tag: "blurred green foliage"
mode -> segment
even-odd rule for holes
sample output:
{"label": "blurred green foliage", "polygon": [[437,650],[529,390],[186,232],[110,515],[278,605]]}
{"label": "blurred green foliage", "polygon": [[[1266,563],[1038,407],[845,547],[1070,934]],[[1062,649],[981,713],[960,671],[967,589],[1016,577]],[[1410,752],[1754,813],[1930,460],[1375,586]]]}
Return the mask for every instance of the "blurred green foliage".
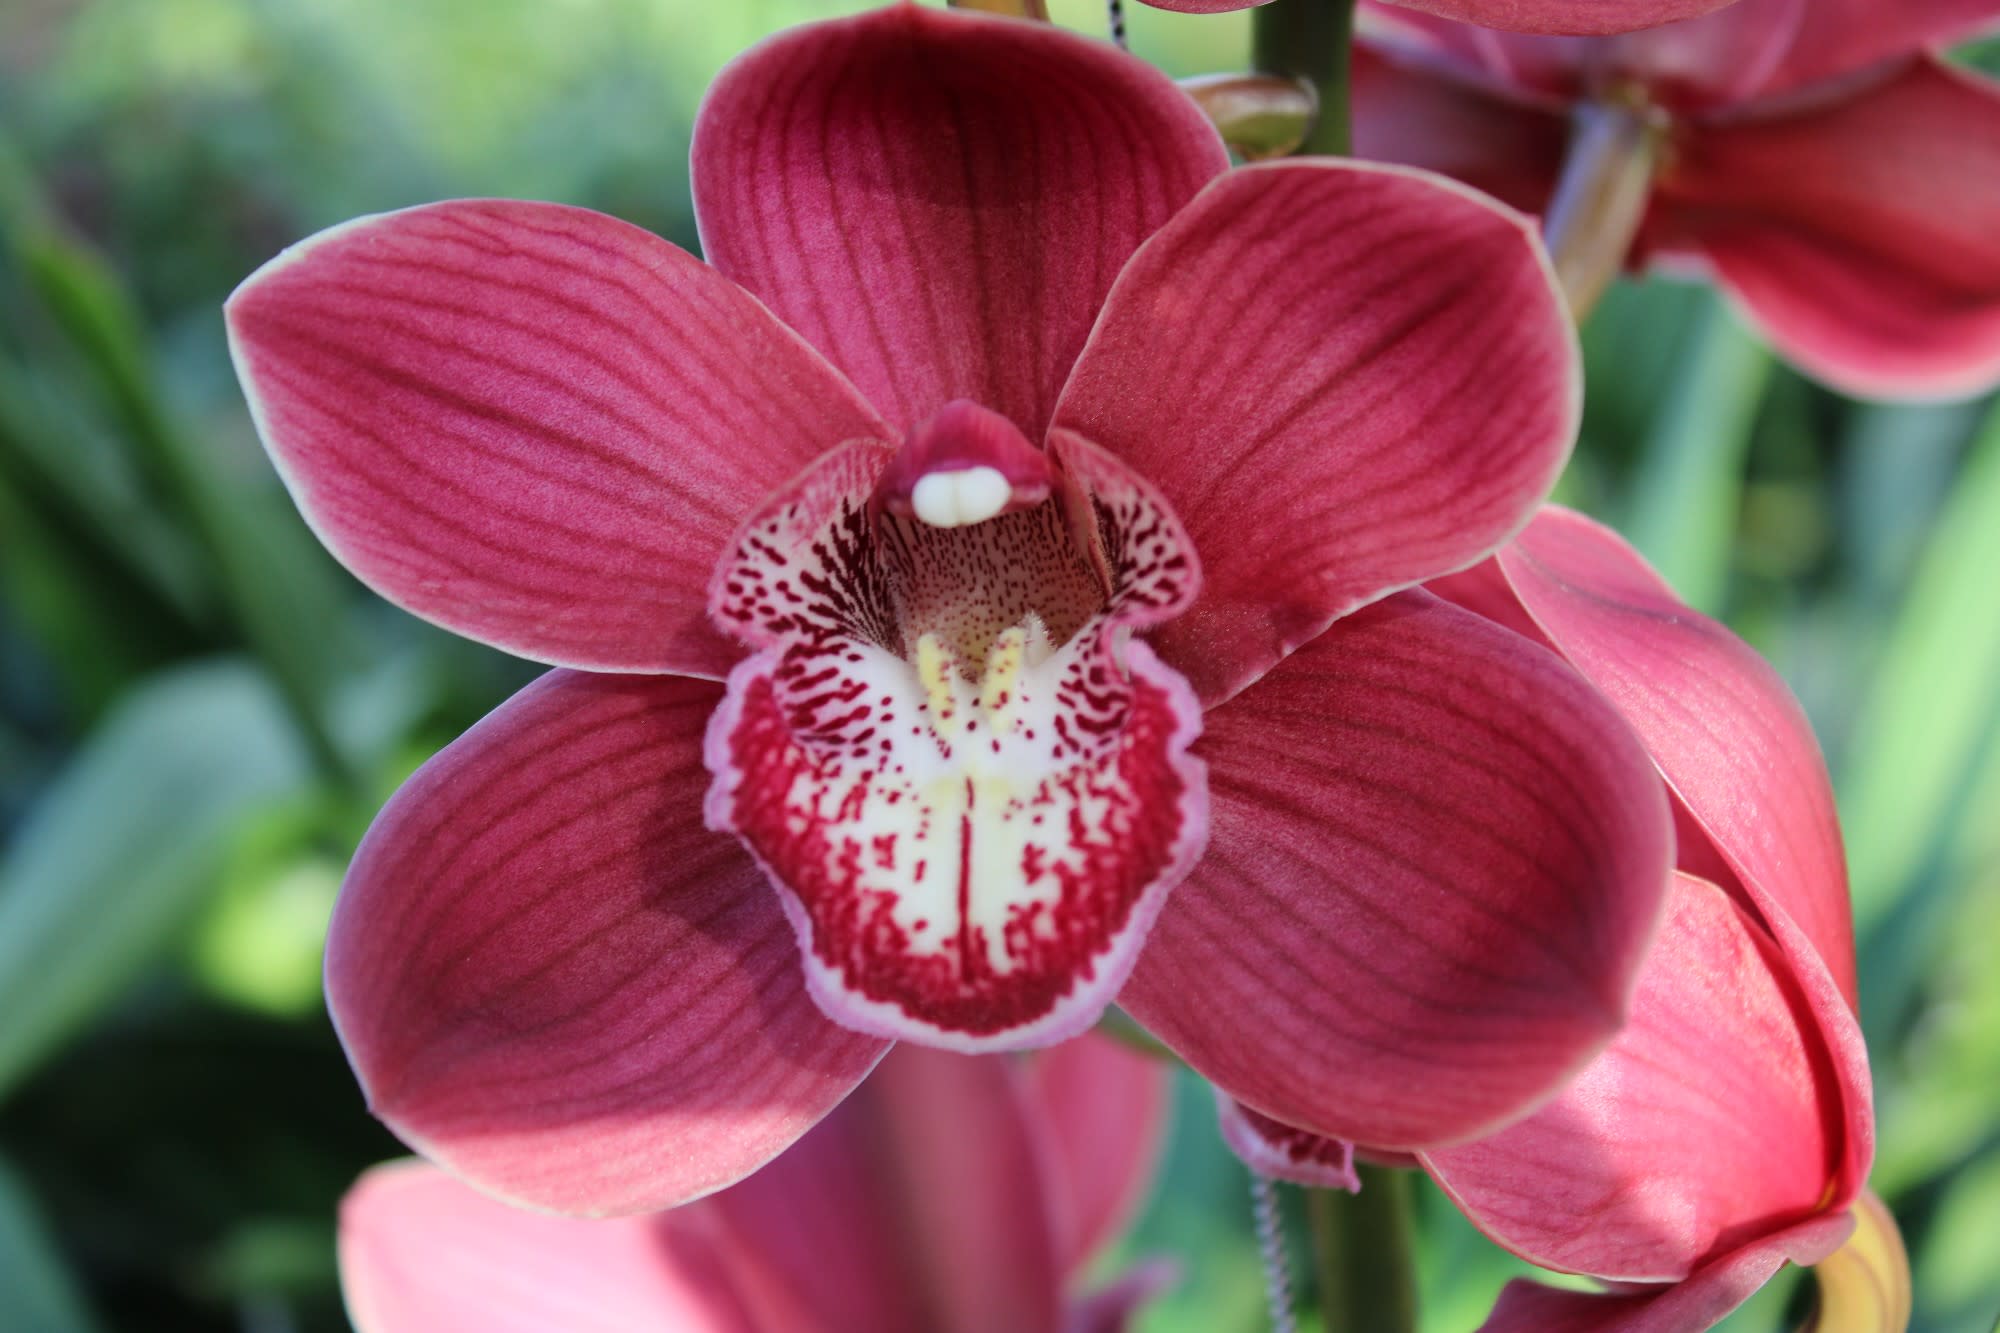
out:
{"label": "blurred green foliage", "polygon": [[[458,194],[551,198],[606,209],[694,246],[684,152],[700,91],[724,60],[769,30],[855,4],[640,0],[12,0],[0,10],[0,894],[0,1329],[32,1333],[109,1329],[326,1330],[343,1328],[332,1258],[334,1203],[362,1166],[401,1151],[366,1115],[318,1003],[318,948],[334,885],[369,815],[405,773],[531,675],[533,669],[431,630],[368,597],[311,542],[257,448],[228,367],[218,308],[231,286],[285,244],[346,217]],[[2000,711],[2000,416],[1987,403],[1895,408],[1844,401],[1776,363],[1710,293],[1658,283],[1618,289],[1585,333],[1590,377],[1585,435],[1563,497],[1623,526],[1696,605],[1726,617],[1794,682],[1825,739],[1848,819],[1882,1139],[1876,1183],[1897,1209],[1916,1261],[1919,1329],[1984,1333],[2000,1305]],[[1264,1326],[1245,1177],[1215,1137],[1207,1091],[1187,1077],[1163,1186],[1124,1252],[1173,1254],[1184,1280],[1145,1320],[1150,1333],[1230,1333]],[[1470,1329],[1506,1278],[1522,1271],[1428,1189],[1419,1196],[1426,1330]],[[1133,11],[1134,47],[1178,74],[1235,66],[1248,44],[1245,24]],[[1803,1298],[1788,1277],[1729,1322],[1740,1333],[1780,1329]],[[1058,18],[1094,27],[1091,0],[1058,0]]]}

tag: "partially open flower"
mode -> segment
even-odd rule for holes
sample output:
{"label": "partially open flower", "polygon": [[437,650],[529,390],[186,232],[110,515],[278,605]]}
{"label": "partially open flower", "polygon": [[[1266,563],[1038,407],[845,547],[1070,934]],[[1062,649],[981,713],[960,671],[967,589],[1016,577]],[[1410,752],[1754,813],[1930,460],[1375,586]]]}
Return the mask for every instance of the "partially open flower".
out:
{"label": "partially open flower", "polygon": [[1895,397],[1975,394],[2000,383],[2000,85],[1930,54],[1933,46],[2000,20],[1994,0],[1741,0],[1716,14],[1619,38],[1587,39],[1508,36],[1369,3],[1354,70],[1356,153],[1441,170],[1528,210],[1549,207],[1575,124],[1630,119],[1627,152],[1644,154],[1648,191],[1629,252],[1621,235],[1609,260],[1710,271],[1789,360],[1846,392]]}
{"label": "partially open flower", "polygon": [[1527,221],[1457,186],[1403,169],[1304,160],[1233,171],[1202,113],[1165,77],[1119,52],[1046,26],[902,6],[781,35],[738,60],[712,90],[696,124],[693,183],[708,265],[633,227],[581,210],[504,201],[443,204],[351,223],[296,246],[249,281],[229,303],[231,337],[263,437],[315,531],[370,586],[414,612],[495,645],[560,665],[427,764],[386,807],[355,858],[328,939],[329,1005],[374,1109],[411,1144],[496,1193],[570,1211],[635,1211],[702,1195],[754,1169],[842,1099],[896,1038],[971,1052],[1046,1044],[1089,1026],[1112,998],[1247,1104],[1317,1130],[1405,1148],[1458,1140],[1517,1115],[1611,1037],[1662,900],[1669,842],[1664,798],[1628,727],[1550,655],[1410,585],[1477,560],[1518,527],[1566,458],[1578,410],[1574,339]]}
{"label": "partially open flower", "polygon": [[1855,1007],[1855,964],[1845,867],[1832,793],[1815,739],[1798,705],[1770,666],[1727,630],[1686,607],[1631,549],[1604,527],[1551,507],[1491,562],[1433,586],[1562,653],[1631,719],[1675,794],[1681,849],[1665,927],[1642,969],[1631,1024],[1553,1101],[1512,1127],[1465,1146],[1420,1152],[1422,1164],[1480,1227],[1503,1245],[1542,1265],[1628,1284],[1609,1296],[1515,1284],[1487,1326],[1495,1330],[1624,1330],[1678,1333],[1710,1327],[1788,1261],[1815,1264],[1842,1247],[1861,1213],[1875,1232],[1894,1223],[1861,1196],[1874,1148],[1869,1069]]}

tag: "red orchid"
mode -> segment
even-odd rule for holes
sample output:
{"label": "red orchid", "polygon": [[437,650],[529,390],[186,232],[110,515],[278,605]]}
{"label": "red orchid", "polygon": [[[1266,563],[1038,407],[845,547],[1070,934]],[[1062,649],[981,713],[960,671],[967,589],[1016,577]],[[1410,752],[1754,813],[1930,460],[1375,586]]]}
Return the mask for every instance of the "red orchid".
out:
{"label": "red orchid", "polygon": [[[1850,1234],[1874,1149],[1869,1069],[1856,1012],[1854,949],[1842,845],[1827,772],[1803,712],[1772,668],[1726,629],[1689,609],[1619,537],[1578,515],[1551,507],[1487,564],[1432,586],[1561,653],[1633,723],[1675,795],[1681,851],[1665,927],[1642,969],[1630,1025],[1560,1095],[1525,1120],[1470,1145],[1420,1152],[1420,1161],[1487,1234],[1538,1264],[1624,1283],[1666,1284],[1603,1296],[1518,1283],[1508,1289],[1488,1326],[1496,1330],[1693,1330],[1709,1327],[1757,1289],[1786,1261],[1815,1264],[1839,1248]],[[1876,1204],[1866,1215],[1876,1228],[1887,1218]]]}
{"label": "red orchid", "polygon": [[309,522],[346,565],[390,600],[466,635],[558,665],[422,768],[386,806],[355,857],[329,932],[328,1003],[374,1110],[411,1145],[495,1194],[574,1212],[641,1211],[700,1196],[754,1170],[841,1101],[897,1038],[970,1052],[1042,1044],[1087,1028],[1113,997],[1205,1074],[1252,1106],[1321,1132],[1409,1148],[1460,1140],[1520,1113],[1610,1038],[1663,899],[1669,832],[1662,793],[1629,731],[1568,667],[1411,584],[1478,560],[1520,525],[1565,459],[1577,415],[1575,342],[1528,222],[1456,185],[1403,169],[1306,160],[1230,172],[1215,132],[1171,81],[1131,57],[1047,26],[900,6],[775,37],[725,71],[698,116],[692,176],[708,265],[645,232],[585,210],[511,202],[447,203],[350,223],[294,247],[243,285],[227,315],[260,433]]}
{"label": "red orchid", "polygon": [[699,1333],[1115,1333],[1168,1275],[1158,1266],[1137,1268],[1090,1294],[1078,1289],[1085,1266],[1119,1232],[1146,1191],[1164,1124],[1168,1086],[1164,1064],[1087,1037],[1038,1056],[1031,1065],[903,1048],[886,1059],[871,1082],[762,1172],[698,1203],[665,1213],[603,1221],[542,1216],[492,1201],[427,1164],[402,1162],[371,1170],[350,1192],[341,1210],[340,1262],[349,1311],[359,1333],[622,1333],[641,1328]]}
{"label": "red orchid", "polygon": [[1864,395],[1923,396],[1977,393],[2000,381],[2000,84],[1941,62],[1928,48],[2000,19],[1996,0],[1742,0],[1717,14],[1624,37],[1589,40],[1506,36],[1369,4],[1355,67],[1355,148],[1361,156],[1440,169],[1526,209],[1543,210],[1553,195],[1576,114],[1579,131],[1656,137],[1649,198],[1626,262],[1693,265],[1712,272],[1784,355],[1836,387]]}
{"label": "red orchid", "polygon": [[[1392,0],[1397,4],[1446,18],[1514,32],[1558,34],[1612,34],[1647,28],[1713,12],[1739,0]],[[1145,0],[1154,7],[1188,13],[1217,13],[1253,7],[1269,0]]]}

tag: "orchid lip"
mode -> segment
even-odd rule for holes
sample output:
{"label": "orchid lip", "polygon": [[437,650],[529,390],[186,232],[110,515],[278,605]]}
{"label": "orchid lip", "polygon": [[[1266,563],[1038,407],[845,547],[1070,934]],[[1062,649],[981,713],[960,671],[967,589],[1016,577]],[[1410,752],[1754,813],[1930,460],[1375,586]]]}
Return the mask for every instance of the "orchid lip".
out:
{"label": "orchid lip", "polygon": [[711,606],[718,623],[756,651],[734,671],[707,738],[709,826],[738,836],[763,865],[798,933],[809,988],[829,1016],[860,1030],[969,1051],[1047,1044],[1086,1028],[1116,992],[1165,893],[1190,865],[1206,831],[1201,765],[1185,753],[1199,728],[1199,707],[1183,681],[1130,639],[1130,630],[1179,613],[1199,578],[1179,525],[1148,486],[1082,440],[1058,458],[1034,448],[1005,420],[971,404],[950,404],[895,455],[867,441],[839,447],[759,509],[716,571]]}

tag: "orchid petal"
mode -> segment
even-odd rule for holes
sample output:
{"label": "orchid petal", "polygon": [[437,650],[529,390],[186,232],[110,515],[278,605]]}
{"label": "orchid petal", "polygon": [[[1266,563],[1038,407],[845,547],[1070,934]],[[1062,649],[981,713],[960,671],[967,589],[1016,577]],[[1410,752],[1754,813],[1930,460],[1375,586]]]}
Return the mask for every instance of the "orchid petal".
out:
{"label": "orchid petal", "polygon": [[1686,20],[1723,8],[1737,0],[1390,0],[1394,3],[1447,19],[1507,31],[1542,34],[1611,35]]}
{"label": "orchid petal", "polygon": [[1810,724],[1787,686],[1765,660],[1726,628],[1687,607],[1630,546],[1614,532],[1572,511],[1549,505],[1497,561],[1520,601],[1555,647],[1605,695],[1636,730],[1676,793],[1744,884],[1760,914],[1784,914],[1798,924],[1852,1006],[1855,994],[1854,950],[1844,855],[1831,785]]}
{"label": "orchid petal", "polygon": [[1852,1226],[1851,1218],[1843,1215],[1816,1217],[1770,1239],[1733,1251],[1679,1283],[1654,1291],[1607,1293],[1557,1289],[1520,1278],[1508,1283],[1479,1333],[1698,1333],[1713,1327],[1756,1292],[1788,1261],[1807,1265],[1839,1245]]}
{"label": "orchid petal", "polygon": [[1015,1071],[1003,1057],[965,1057],[904,1045],[892,1052],[862,1088],[782,1158],[733,1187],[681,1211],[693,1221],[714,1227],[736,1284],[767,1329],[819,1333],[934,1333],[1052,1333],[1059,1327],[1061,1272],[1040,1158],[1042,1145]]}
{"label": "orchid petal", "polygon": [[1808,721],[1775,670],[1726,629],[1684,605],[1617,534],[1573,512],[1550,505],[1494,562],[1535,624],[1537,639],[1550,643],[1587,677],[1635,728],[1676,795],[1677,821],[1700,835],[1682,840],[1679,863],[1685,870],[1723,869],[1724,883],[1755,911],[1789,961],[1791,973],[1814,1012],[1842,1087],[1846,1138],[1830,1204],[1842,1207],[1864,1181],[1873,1152],[1871,1077],[1855,1006],[1855,968],[1844,858],[1829,780]]}
{"label": "orchid petal", "polygon": [[1317,1136],[1262,1115],[1217,1090],[1216,1095],[1220,1133],[1228,1147],[1249,1169],[1259,1175],[1308,1187],[1356,1192],[1362,1187],[1355,1166],[1355,1145],[1348,1141]]}
{"label": "orchid petal", "polygon": [[753,501],[840,440],[889,431],[826,362],[740,290],[674,246],[632,226],[582,209],[504,201],[458,201],[353,221],[294,246],[243,283],[227,305],[231,346],[261,437],[310,525],[350,570],[393,603],[455,631],[536,660],[605,670],[666,671],[721,677],[741,653],[708,623],[704,594],[714,561]]}
{"label": "orchid petal", "polygon": [[1428,1170],[1483,1231],[1505,1247],[1546,1267],[1624,1281],[1679,1281],[1717,1254],[1810,1217],[1825,1205],[1829,1175],[1841,1152],[1840,1095],[1819,1042],[1817,1024],[1775,943],[1720,887],[1677,874],[1665,925],[1646,959],[1628,1023],[1608,1049],[1535,1114],[1483,1140],[1422,1154]]}
{"label": "orchid petal", "polygon": [[847,1094],[886,1048],[825,1021],[804,990],[791,932],[755,866],[736,844],[702,828],[701,732],[722,691],[702,681],[550,672],[419,769],[381,812],[357,853],[330,924],[326,968],[329,1008],[374,1112],[423,1154],[493,1194],[559,1211],[609,1213],[665,1207],[725,1185],[775,1155]]}
{"label": "orchid petal", "polygon": [[1169,901],[1120,1003],[1224,1091],[1270,1117],[1319,1134],[1398,1149],[1461,1140],[1521,1113],[1592,1056],[1620,1026],[1640,958],[1662,907],[1670,855],[1665,794],[1635,739],[1598,696],[1552,655],[1422,592],[1405,593],[1354,615],[1283,662],[1262,683],[1210,714],[1197,752],[1210,764],[1211,841],[1204,859]]}
{"label": "orchid petal", "polygon": [[1682,134],[1656,193],[1673,245],[1698,252],[1783,354],[1839,389],[1863,395],[1933,397],[1981,393],[2000,381],[2000,82],[1925,58],[1858,94],[1801,110],[1697,125]]}
{"label": "orchid petal", "polygon": [[1406,63],[1364,45],[1353,51],[1351,87],[1354,155],[1362,159],[1402,164],[1437,172],[1484,192],[1525,213],[1540,213],[1553,195],[1570,132],[1568,119],[1558,111],[1494,95],[1469,82],[1442,76],[1434,69]]}
{"label": "orchid petal", "polygon": [[359,1333],[623,1333],[642,1327],[683,1333],[752,1333],[753,1326],[711,1268],[671,1254],[656,1217],[590,1221],[544,1215],[498,1203],[425,1163],[403,1161],[371,1169],[348,1193],[340,1209],[339,1253],[342,1284],[351,1318]]}
{"label": "orchid petal", "polygon": [[1788,52],[1764,87],[1765,93],[1776,93],[1839,77],[1929,48],[1938,48],[1995,28],[2000,16],[1992,0],[1899,0],[1887,6],[1876,0],[1811,0],[1810,21],[1801,23]]}
{"label": "orchid petal", "polygon": [[1153,480],[1182,519],[1204,563],[1204,590],[1191,611],[1153,634],[1159,650],[1210,705],[1235,693],[1342,614],[1400,587],[1469,564],[1511,534],[1556,475],[1572,444],[1579,402],[1575,334],[1530,221],[1461,186],[1411,169],[1325,160],[1256,164],[1220,179],[1144,246],[1122,274],[1058,407],[1058,422],[1098,442]]}
{"label": "orchid petal", "polygon": [[1027,1093],[1051,1147],[1050,1189],[1057,1206],[1059,1247],[1066,1271],[1077,1272],[1131,1221],[1144,1199],[1163,1145],[1170,1106],[1171,1075],[1167,1064],[1106,1037],[1088,1034],[1033,1055],[1027,1070]]}
{"label": "orchid petal", "polygon": [[1116,50],[1045,25],[897,4],[854,18],[804,25],[770,39],[733,63],[713,84],[696,122],[692,180],[705,253],[825,352],[899,426],[910,429],[953,399],[974,399],[1038,438],[1059,389],[1118,270],[1138,244],[1228,164],[1220,139],[1192,101],[1158,71]]}

